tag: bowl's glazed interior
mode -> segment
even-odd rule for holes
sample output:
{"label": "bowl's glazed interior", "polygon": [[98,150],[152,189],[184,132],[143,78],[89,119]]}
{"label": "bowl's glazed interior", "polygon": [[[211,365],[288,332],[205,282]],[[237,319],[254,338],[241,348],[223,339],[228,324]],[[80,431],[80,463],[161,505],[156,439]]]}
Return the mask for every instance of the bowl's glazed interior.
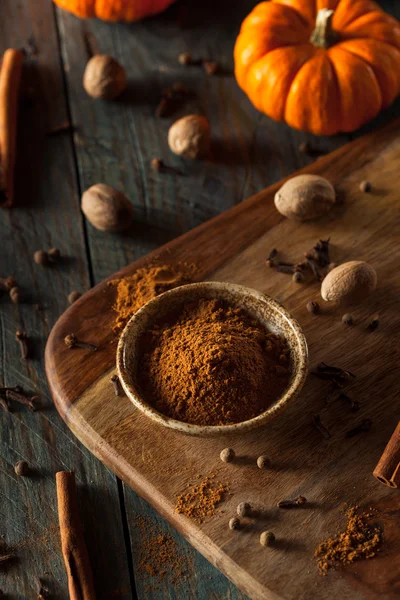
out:
{"label": "bowl's glazed interior", "polygon": [[[166,292],[150,301],[145,305],[130,319],[120,338],[117,351],[117,370],[124,391],[136,407],[155,422],[162,425],[187,434],[205,436],[238,433],[260,427],[281,413],[298,395],[306,379],[308,366],[308,354],[306,340],[298,323],[280,304],[271,298],[257,291],[240,285],[221,282],[202,282],[182,286]],[[283,335],[286,339],[290,348],[290,380],[283,394],[261,414],[249,420],[229,425],[205,426],[191,424],[169,418],[155,409],[143,395],[137,381],[137,374],[140,355],[140,342],[142,333],[173,312],[177,312],[184,304],[201,298],[212,299],[221,299],[233,306],[243,308],[271,332]]]}

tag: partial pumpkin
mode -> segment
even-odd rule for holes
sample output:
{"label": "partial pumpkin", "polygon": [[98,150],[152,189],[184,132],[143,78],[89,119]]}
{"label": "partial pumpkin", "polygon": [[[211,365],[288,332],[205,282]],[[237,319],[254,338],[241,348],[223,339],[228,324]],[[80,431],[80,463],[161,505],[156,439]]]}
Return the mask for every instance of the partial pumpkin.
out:
{"label": "partial pumpkin", "polygon": [[400,24],[371,0],[271,0],[257,5],[243,23],[234,49],[235,75],[239,85],[258,109],[278,121],[284,121],[295,128],[320,135],[328,135],[355,130],[376,116],[380,110],[389,106],[400,92]]}
{"label": "partial pumpkin", "polygon": [[121,0],[53,0],[58,6],[68,11],[81,18],[98,18],[105,21],[121,21],[130,22],[139,20],[145,17],[153,15],[163,11],[176,0],[125,0],[121,2]]}

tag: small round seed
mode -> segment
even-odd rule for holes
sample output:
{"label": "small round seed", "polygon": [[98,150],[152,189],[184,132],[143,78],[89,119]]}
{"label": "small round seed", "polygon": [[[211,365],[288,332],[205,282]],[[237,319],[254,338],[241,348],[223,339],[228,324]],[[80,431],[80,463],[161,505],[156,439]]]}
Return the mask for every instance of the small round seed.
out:
{"label": "small round seed", "polygon": [[367,180],[363,180],[360,184],[360,186],[359,187],[361,192],[367,193],[371,191],[372,190],[372,186],[371,182]]}
{"label": "small round seed", "polygon": [[239,518],[238,517],[234,517],[229,520],[229,529],[234,530],[238,530],[240,527],[241,523]]}
{"label": "small round seed", "polygon": [[47,265],[49,262],[49,256],[47,252],[43,250],[39,250],[34,253],[34,260],[36,264],[43,265]]}
{"label": "small round seed", "polygon": [[15,473],[19,476],[27,476],[29,472],[29,466],[27,462],[23,460],[22,460],[20,461],[19,461],[15,464],[14,469]]}
{"label": "small round seed", "polygon": [[313,314],[318,314],[320,311],[320,305],[315,301],[309,301],[306,306],[306,307],[308,311],[309,312]]}
{"label": "small round seed", "polygon": [[343,324],[348,326],[352,326],[354,323],[353,315],[349,313],[347,313],[342,316],[342,320]]}
{"label": "small round seed", "polygon": [[257,466],[261,469],[265,469],[271,466],[271,461],[269,457],[265,455],[262,455],[258,457],[257,462]]}
{"label": "small round seed", "polygon": [[375,330],[379,325],[379,315],[375,315],[369,323],[368,325],[368,329],[371,330]]}
{"label": "small round seed", "polygon": [[220,457],[222,461],[228,463],[233,461],[235,457],[235,451],[231,448],[226,448],[222,450],[220,454]]}
{"label": "small round seed", "polygon": [[82,295],[79,291],[75,290],[74,290],[70,292],[68,296],[68,300],[69,304],[72,304],[82,296]]}
{"label": "small round seed", "polygon": [[249,503],[245,502],[241,502],[237,507],[237,513],[239,517],[245,517],[250,516],[251,512],[251,506]]}
{"label": "small round seed", "polygon": [[269,546],[273,544],[275,540],[275,536],[272,531],[265,531],[261,533],[260,538],[260,544],[265,547]]}
{"label": "small round seed", "polygon": [[295,271],[295,272],[292,277],[293,282],[296,283],[303,283],[304,281],[304,276],[302,272],[300,271]]}
{"label": "small round seed", "polygon": [[162,169],[163,164],[161,159],[157,158],[153,158],[151,162],[151,166],[154,170],[159,171]]}

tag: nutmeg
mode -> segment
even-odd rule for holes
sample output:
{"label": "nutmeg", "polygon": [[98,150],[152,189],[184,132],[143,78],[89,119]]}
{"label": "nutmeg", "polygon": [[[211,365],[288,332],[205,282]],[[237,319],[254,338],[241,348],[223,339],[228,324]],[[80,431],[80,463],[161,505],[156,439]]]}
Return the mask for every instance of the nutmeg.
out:
{"label": "nutmeg", "polygon": [[86,217],[93,226],[101,231],[114,232],[118,232],[127,228],[131,225],[133,218],[133,208],[127,197],[121,192],[105,184],[96,184],[86,190],[82,196],[81,203],[81,208]]}
{"label": "nutmeg", "polygon": [[204,117],[199,115],[189,115],[178,120],[170,127],[168,135],[168,143],[170,148],[175,154],[180,155],[186,158],[194,159],[202,157],[208,153],[210,146],[210,128],[208,120]]}
{"label": "nutmeg", "polygon": [[125,70],[112,56],[98,54],[92,57],[87,63],[83,79],[83,87],[88,94],[94,98],[99,98],[108,100],[112,100],[121,94],[125,89],[127,85],[127,79]]}
{"label": "nutmeg", "polygon": [[377,276],[376,272],[367,262],[361,261],[349,261],[338,266],[328,273],[324,279],[321,286],[321,295],[324,300],[329,301],[333,301],[347,305],[355,304],[363,300],[376,288],[377,280]]}
{"label": "nutmeg", "polygon": [[308,174],[294,177],[285,182],[275,195],[274,203],[277,209],[280,213],[288,218],[300,221],[305,221],[319,217],[328,211],[332,207],[336,200],[335,191],[332,185],[325,178],[315,175],[309,175]]}

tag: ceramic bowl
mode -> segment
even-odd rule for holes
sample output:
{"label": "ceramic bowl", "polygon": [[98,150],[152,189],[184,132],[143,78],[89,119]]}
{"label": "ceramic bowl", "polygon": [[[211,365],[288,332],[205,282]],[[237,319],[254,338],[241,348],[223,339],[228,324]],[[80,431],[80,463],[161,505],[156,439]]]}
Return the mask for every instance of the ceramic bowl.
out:
{"label": "ceramic bowl", "polygon": [[[308,352],[305,338],[297,321],[275,300],[255,290],[236,284],[220,282],[202,282],[182,286],[166,292],[150,301],[134,314],[126,326],[120,338],[117,351],[117,370],[122,386],[128,397],[137,408],[154,422],[183,433],[200,436],[216,436],[224,434],[242,433],[262,426],[282,413],[297,397],[307,377],[308,365]],[[136,377],[140,348],[140,338],[142,333],[173,310],[179,309],[186,303],[201,298],[222,299],[231,305],[243,308],[271,331],[285,336],[291,351],[291,375],[288,386],[282,395],[265,411],[259,415],[246,421],[222,426],[202,426],[175,420],[164,415],[151,406],[148,401],[141,393]]]}

